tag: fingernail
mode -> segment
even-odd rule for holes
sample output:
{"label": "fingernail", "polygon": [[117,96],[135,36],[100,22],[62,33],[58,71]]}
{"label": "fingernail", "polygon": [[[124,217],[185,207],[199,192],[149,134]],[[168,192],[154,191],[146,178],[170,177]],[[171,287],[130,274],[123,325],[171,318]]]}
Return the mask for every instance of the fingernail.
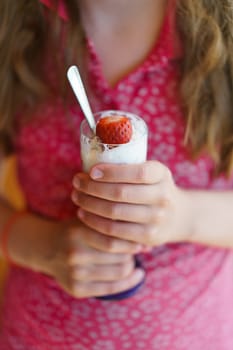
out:
{"label": "fingernail", "polygon": [[95,169],[91,170],[90,177],[91,175],[91,178],[95,179],[99,179],[102,178],[104,174],[103,175],[103,171],[97,168],[93,168]]}
{"label": "fingernail", "polygon": [[78,201],[78,195],[77,191],[73,190],[75,191],[72,191],[71,196],[72,201],[73,201],[76,205]]}
{"label": "fingernail", "polygon": [[144,247],[143,245],[139,244],[137,245],[136,245],[135,249],[135,253],[141,253],[143,251]]}
{"label": "fingernail", "polygon": [[78,217],[81,219],[84,218],[84,211],[81,209],[79,209],[77,215],[78,213]]}
{"label": "fingernail", "polygon": [[81,188],[80,187],[80,181],[78,177],[76,176],[73,180],[73,186],[77,189]]}

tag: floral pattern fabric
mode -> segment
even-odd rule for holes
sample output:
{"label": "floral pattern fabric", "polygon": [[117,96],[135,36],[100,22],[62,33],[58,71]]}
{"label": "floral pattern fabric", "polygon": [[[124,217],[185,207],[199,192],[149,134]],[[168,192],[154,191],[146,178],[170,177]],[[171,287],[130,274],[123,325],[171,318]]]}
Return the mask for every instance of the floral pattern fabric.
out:
{"label": "floral pattern fabric", "polygon": [[[154,248],[151,253],[141,254],[139,257],[146,271],[146,283],[134,297],[120,301],[102,301],[94,298],[76,299],[67,294],[49,277],[29,270],[15,267],[11,269],[5,294],[3,328],[0,337],[0,350],[137,350],[141,349],[156,350],[233,350],[233,256],[231,251],[183,243],[184,244],[170,244]],[[157,43],[142,65],[131,72],[111,88],[103,76],[101,65],[92,42],[88,40],[89,62],[90,101],[94,111],[113,109],[126,110],[140,115],[147,122],[149,129],[148,159],[156,159],[166,164],[171,170],[178,185],[184,188],[226,190],[233,188],[233,180],[219,176],[216,180],[211,177],[213,165],[211,159],[204,154],[195,161],[191,160],[187,150],[183,144],[184,128],[183,113],[178,92],[180,80],[179,64],[182,52],[175,37],[174,24],[174,11],[169,10],[165,20]],[[61,220],[74,217],[76,210],[70,199],[72,178],[81,168],[79,141],[79,126],[83,116],[76,103],[70,104],[68,111],[58,96],[38,107],[32,119],[25,124],[19,122],[19,130],[16,141],[19,179],[30,210],[44,216]]]}

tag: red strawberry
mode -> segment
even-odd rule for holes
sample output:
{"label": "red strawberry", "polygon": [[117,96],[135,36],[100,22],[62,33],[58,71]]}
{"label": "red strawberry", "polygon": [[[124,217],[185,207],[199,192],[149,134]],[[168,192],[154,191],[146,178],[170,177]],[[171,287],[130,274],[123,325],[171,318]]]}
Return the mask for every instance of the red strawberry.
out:
{"label": "red strawberry", "polygon": [[103,143],[110,144],[123,144],[129,142],[131,138],[132,134],[132,125],[130,119],[125,116],[112,115],[110,116],[106,116],[101,118],[97,123],[96,130],[96,134],[100,139]]}

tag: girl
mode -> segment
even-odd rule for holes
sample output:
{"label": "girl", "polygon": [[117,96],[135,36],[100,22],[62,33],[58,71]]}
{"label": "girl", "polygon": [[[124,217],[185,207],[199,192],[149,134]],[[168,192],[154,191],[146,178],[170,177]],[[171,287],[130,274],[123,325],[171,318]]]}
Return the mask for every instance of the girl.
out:
{"label": "girl", "polygon": [[[231,211],[233,204],[233,138],[233,104],[231,99],[233,76],[232,50],[233,42],[232,22],[233,16],[233,4],[231,0],[97,0],[42,1],[36,0],[2,0],[0,4],[0,105],[2,150],[15,152],[18,162],[18,176],[27,204],[26,211],[17,213],[2,199],[0,209],[1,255],[13,262],[6,286],[0,340],[1,350],[106,350],[125,349],[176,350],[193,349],[231,350],[233,346],[233,274],[233,217]],[[112,109],[126,110],[138,114],[146,120],[150,130],[148,161],[141,165],[122,165],[100,164],[92,168],[89,174],[81,172],[79,141],[79,126],[83,116],[65,80],[65,73],[70,64],[78,64],[85,82],[93,111]],[[146,275],[146,280],[142,288],[133,297],[120,301],[105,301],[94,297],[121,292],[139,283]],[[138,255],[144,269],[134,267],[134,254]]]}

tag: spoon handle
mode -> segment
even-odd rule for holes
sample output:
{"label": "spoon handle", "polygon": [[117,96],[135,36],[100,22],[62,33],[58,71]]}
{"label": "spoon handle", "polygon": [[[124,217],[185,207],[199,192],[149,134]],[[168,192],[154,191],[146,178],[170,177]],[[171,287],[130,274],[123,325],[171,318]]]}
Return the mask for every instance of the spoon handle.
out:
{"label": "spoon handle", "polygon": [[68,69],[67,73],[67,77],[69,81],[74,93],[78,100],[81,108],[83,112],[92,131],[95,133],[95,122],[93,114],[91,110],[85,90],[78,68],[76,66],[72,66]]}

